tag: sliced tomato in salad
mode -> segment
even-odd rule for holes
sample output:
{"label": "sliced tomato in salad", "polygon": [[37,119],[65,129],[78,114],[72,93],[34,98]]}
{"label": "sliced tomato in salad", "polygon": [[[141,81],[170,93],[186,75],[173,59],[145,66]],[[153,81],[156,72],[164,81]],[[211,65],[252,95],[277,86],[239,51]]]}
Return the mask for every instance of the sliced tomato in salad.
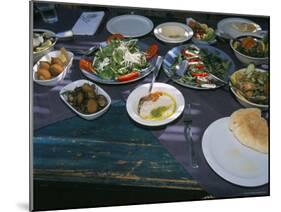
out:
{"label": "sliced tomato in salad", "polygon": [[209,75],[207,72],[202,72],[204,73],[191,73],[192,76],[197,77],[205,77]]}
{"label": "sliced tomato in salad", "polygon": [[158,53],[158,50],[159,48],[157,44],[151,44],[148,48],[145,53],[146,59],[150,60],[152,58]]}
{"label": "sliced tomato in salad", "polygon": [[189,63],[194,62],[201,62],[203,61],[199,58],[191,58],[193,59],[188,59],[188,61]]}
{"label": "sliced tomato in salad", "polygon": [[124,37],[122,34],[114,34],[110,35],[107,39],[107,41],[109,44],[112,40],[117,39],[121,40],[125,38]]}
{"label": "sliced tomato in salad", "polygon": [[88,60],[84,59],[81,59],[79,62],[79,67],[82,69],[86,71],[93,72],[95,71],[95,69],[92,65],[92,62]]}
{"label": "sliced tomato in salad", "polygon": [[129,81],[135,79],[140,76],[140,72],[138,71],[133,71],[133,72],[120,76],[119,76],[115,79],[121,82]]}
{"label": "sliced tomato in salad", "polygon": [[187,59],[193,57],[199,57],[199,56],[196,52],[196,51],[195,49],[193,53],[190,49],[190,51],[186,49],[182,49],[181,52],[181,54],[187,58]]}
{"label": "sliced tomato in salad", "polygon": [[205,66],[202,64],[197,64],[199,65],[195,65],[195,68],[199,70],[205,69]]}

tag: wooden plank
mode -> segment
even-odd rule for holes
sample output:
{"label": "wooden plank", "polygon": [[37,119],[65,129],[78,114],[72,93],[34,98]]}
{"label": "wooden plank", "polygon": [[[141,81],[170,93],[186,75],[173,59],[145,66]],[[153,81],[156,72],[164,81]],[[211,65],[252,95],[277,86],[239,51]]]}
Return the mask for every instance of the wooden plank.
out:
{"label": "wooden plank", "polygon": [[81,182],[100,183],[135,186],[177,189],[192,190],[203,190],[198,184],[186,171],[167,151],[147,129],[137,127],[128,117],[123,104],[119,104],[111,106],[111,110],[102,118],[92,121],[87,121],[80,118],[76,117],[60,122],[39,130],[34,133],[33,145],[34,153],[34,179],[58,181],[68,181]]}

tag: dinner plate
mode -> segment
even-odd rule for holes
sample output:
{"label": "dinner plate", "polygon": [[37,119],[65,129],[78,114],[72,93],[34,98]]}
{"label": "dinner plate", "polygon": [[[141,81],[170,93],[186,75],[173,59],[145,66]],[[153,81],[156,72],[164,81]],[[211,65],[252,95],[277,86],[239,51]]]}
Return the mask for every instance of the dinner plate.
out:
{"label": "dinner plate", "polygon": [[[233,38],[235,38],[246,33],[253,33],[261,30],[261,28],[259,25],[252,21],[247,19],[241,18],[225,18],[218,22],[217,27],[217,35],[228,39]],[[253,24],[255,27],[255,29],[251,31],[240,31],[232,26],[233,24],[234,23],[240,23]]]}
{"label": "dinner plate", "polygon": [[152,21],[146,17],[138,15],[120,15],[122,16],[117,16],[113,18],[108,21],[106,27],[109,32],[113,34],[121,34],[125,37],[139,37],[143,36],[147,34],[152,30],[154,26]]}
{"label": "dinner plate", "polygon": [[251,149],[241,144],[233,135],[228,126],[229,125],[230,117],[226,117],[217,120],[214,122],[205,130],[202,141],[202,145],[203,153],[208,163],[213,170],[219,175],[226,180],[230,182],[241,186],[252,187],[263,185],[268,182],[268,154],[264,154]]}
{"label": "dinner plate", "polygon": [[149,91],[150,83],[148,83],[140,86],[131,92],[127,100],[126,104],[126,108],[129,115],[133,120],[142,125],[149,126],[158,126],[165,125],[173,121],[179,117],[183,111],[185,106],[185,101],[183,96],[181,92],[176,88],[170,85],[163,83],[154,83],[153,87],[152,92],[158,91],[162,91],[167,93],[169,94],[175,99],[176,103],[176,110],[174,114],[163,120],[146,120],[140,117],[137,112],[138,108],[139,100],[144,96],[148,95]]}
{"label": "dinner plate", "polygon": [[181,43],[187,41],[192,38],[193,34],[193,30],[188,26],[186,24],[175,22],[169,22],[158,25],[154,30],[154,35],[160,40],[164,42],[171,43]]}
{"label": "dinner plate", "polygon": [[[156,60],[156,56],[149,61],[150,65],[146,68],[141,70],[140,72],[140,76],[134,79],[126,81],[122,81],[103,79],[101,78],[97,75],[91,72],[84,70],[80,68],[81,71],[83,75],[92,80],[99,83],[106,84],[114,85],[125,84],[133,82],[141,79],[145,77],[150,74],[153,69],[153,65],[154,67]],[[137,44],[142,51],[145,51],[148,47],[148,45],[141,42],[138,42]],[[101,42],[101,47],[105,47],[107,45],[106,42]],[[93,60],[94,58],[95,57],[90,58]]]}
{"label": "dinner plate", "polygon": [[[185,44],[187,45],[183,45],[175,47],[169,51],[168,52],[164,57],[163,66],[162,66],[166,75],[169,77],[171,77],[172,73],[171,67],[175,62],[178,55],[181,54],[182,49],[183,49],[189,46],[191,44]],[[228,68],[226,76],[224,80],[227,81],[231,73],[233,73],[235,69],[235,65],[232,59],[226,53],[219,49],[209,45],[197,44],[196,45],[197,47],[201,49],[207,49],[209,53],[214,53],[218,54],[221,59],[230,61],[230,67]],[[172,80],[175,82],[185,87],[191,88],[199,90],[206,90],[213,89],[215,88],[208,88],[200,87],[189,84],[184,83],[177,80]],[[221,86],[218,86],[214,89],[216,89],[220,87]]]}

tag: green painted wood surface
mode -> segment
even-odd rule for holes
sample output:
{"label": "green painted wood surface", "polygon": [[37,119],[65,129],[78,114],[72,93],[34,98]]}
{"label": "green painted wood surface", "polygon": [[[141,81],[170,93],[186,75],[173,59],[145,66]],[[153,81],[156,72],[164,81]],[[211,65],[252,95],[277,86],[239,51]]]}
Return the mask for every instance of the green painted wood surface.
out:
{"label": "green painted wood surface", "polygon": [[122,185],[165,188],[191,190],[203,190],[198,184],[187,172],[167,151],[148,130],[138,127],[130,120],[126,112],[124,103],[112,104],[110,110],[101,118],[91,121],[87,121],[78,117],[74,117],[38,130],[34,132],[33,144],[34,142],[34,178],[42,180],[83,182]]}

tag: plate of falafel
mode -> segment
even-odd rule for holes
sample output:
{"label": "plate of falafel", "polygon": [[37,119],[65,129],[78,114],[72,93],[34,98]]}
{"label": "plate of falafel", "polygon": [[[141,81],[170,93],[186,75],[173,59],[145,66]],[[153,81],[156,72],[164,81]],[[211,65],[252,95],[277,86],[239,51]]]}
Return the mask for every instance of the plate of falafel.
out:
{"label": "plate of falafel", "polygon": [[70,52],[63,48],[59,50],[53,51],[44,56],[34,65],[33,70],[33,78],[34,82],[43,86],[55,86],[60,83],[59,82],[63,80],[66,75],[72,64],[73,58],[74,56],[72,52]]}

